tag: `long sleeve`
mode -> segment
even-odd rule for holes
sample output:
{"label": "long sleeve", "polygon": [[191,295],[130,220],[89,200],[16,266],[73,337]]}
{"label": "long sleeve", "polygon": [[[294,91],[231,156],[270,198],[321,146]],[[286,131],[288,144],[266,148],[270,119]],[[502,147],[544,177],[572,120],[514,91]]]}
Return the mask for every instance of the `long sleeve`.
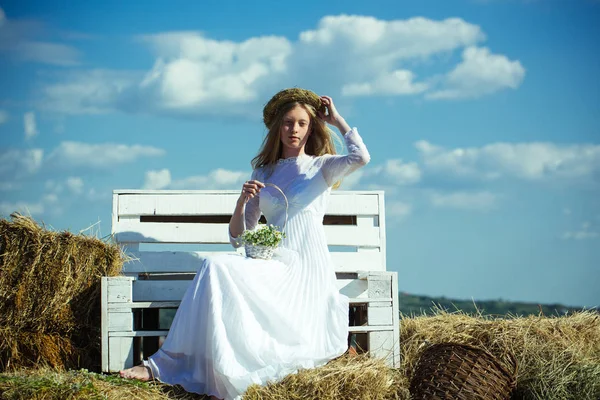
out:
{"label": "long sleeve", "polygon": [[359,134],[357,128],[353,128],[344,135],[344,139],[348,150],[348,155],[327,155],[323,156],[322,173],[328,185],[331,186],[336,182],[361,167],[367,164],[370,160],[370,155]]}
{"label": "long sleeve", "polygon": [[[259,194],[248,201],[245,206],[244,216],[246,225],[246,230],[253,230],[256,226],[261,215],[261,211],[259,207]],[[234,248],[238,248],[242,246],[241,238],[240,236],[236,237],[231,236],[231,233],[228,228],[230,242]],[[262,181],[260,177],[261,176],[260,171],[254,170],[251,176],[251,180],[257,180]]]}

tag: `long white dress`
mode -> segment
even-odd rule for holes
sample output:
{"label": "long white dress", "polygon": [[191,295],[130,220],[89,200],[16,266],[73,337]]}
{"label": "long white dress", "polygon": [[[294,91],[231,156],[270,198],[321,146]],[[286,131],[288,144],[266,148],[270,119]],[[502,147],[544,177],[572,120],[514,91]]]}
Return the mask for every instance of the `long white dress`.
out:
{"label": "long white dress", "polygon": [[[262,168],[254,171],[251,178],[275,184],[283,190],[289,202],[286,238],[272,259],[267,261],[248,258],[240,255],[222,255],[206,258],[182,300],[167,337],[161,348],[144,363],[150,367],[155,378],[169,384],[179,384],[188,391],[216,396],[225,399],[239,399],[249,385],[276,381],[301,369],[319,366],[347,351],[348,321],[348,299],[339,293],[322,223],[332,184],[370,161],[370,156],[355,127],[344,135],[348,155],[301,156],[279,160],[269,174]],[[246,204],[245,218],[248,229],[254,229],[262,211],[269,223],[281,227],[285,218],[285,203],[280,193],[268,186]],[[241,245],[235,237],[230,239],[235,248]]]}

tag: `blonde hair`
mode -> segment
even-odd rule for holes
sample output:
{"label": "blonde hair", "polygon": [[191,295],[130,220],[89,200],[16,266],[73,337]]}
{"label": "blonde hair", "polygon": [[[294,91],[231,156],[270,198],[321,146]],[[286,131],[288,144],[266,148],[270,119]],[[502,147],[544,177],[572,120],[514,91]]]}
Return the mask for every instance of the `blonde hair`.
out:
{"label": "blonde hair", "polygon": [[[320,156],[327,154],[337,154],[336,147],[336,142],[341,145],[341,140],[327,125],[323,120],[318,117],[315,108],[309,104],[294,101],[286,104],[279,109],[263,141],[258,154],[251,162],[253,169],[264,168],[266,178],[272,174],[273,167],[282,156],[283,149],[280,136],[280,132],[284,115],[297,106],[301,106],[308,114],[310,118],[309,128],[311,132],[305,146],[305,153],[309,155]],[[340,186],[341,180],[333,185],[334,189]]]}

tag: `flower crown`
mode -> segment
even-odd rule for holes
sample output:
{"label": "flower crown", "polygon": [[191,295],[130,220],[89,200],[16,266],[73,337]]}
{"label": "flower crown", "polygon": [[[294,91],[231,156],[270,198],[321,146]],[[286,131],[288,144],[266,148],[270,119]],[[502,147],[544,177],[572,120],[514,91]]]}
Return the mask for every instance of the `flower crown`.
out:
{"label": "flower crown", "polygon": [[263,120],[267,128],[270,129],[282,107],[287,104],[294,102],[302,103],[311,105],[318,111],[324,108],[320,98],[317,94],[307,89],[295,88],[289,88],[281,91],[274,95],[271,99],[265,106],[263,110]]}

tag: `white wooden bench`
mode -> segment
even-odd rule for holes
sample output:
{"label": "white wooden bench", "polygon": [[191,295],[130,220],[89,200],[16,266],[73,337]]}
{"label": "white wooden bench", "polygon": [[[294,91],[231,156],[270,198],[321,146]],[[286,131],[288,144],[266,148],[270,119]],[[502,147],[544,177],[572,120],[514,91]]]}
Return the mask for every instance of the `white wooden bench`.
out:
{"label": "white wooden bench", "polygon": [[[112,232],[115,239],[133,259],[125,264],[122,277],[102,277],[102,371],[114,372],[138,363],[157,349],[159,336],[166,336],[168,330],[158,326],[158,310],[178,307],[180,300],[204,257],[209,254],[243,252],[242,248],[236,250],[229,244],[228,225],[239,191],[114,190]],[[325,230],[335,266],[339,291],[349,297],[351,306],[352,316],[349,329],[351,341],[357,339],[373,356],[385,358],[392,367],[400,366],[398,293],[397,274],[386,270],[386,249],[384,195],[383,191],[333,191],[324,220]]]}

